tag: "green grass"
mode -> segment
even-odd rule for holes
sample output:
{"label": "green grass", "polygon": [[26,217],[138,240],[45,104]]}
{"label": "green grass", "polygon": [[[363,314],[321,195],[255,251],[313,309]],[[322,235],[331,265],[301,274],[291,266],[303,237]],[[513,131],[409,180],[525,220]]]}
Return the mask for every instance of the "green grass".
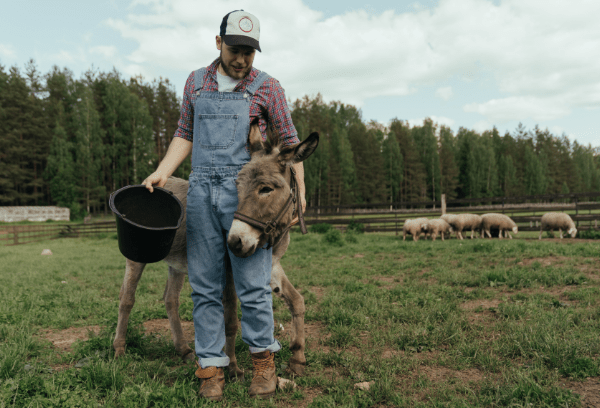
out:
{"label": "green grass", "polygon": [[[581,407],[581,397],[567,385],[596,383],[600,374],[600,273],[598,261],[599,241],[476,240],[404,241],[392,234],[341,234],[333,229],[325,234],[292,235],[292,242],[282,262],[287,274],[306,301],[308,376],[295,379],[298,389],[280,391],[269,401],[254,401],[247,397],[249,378],[240,383],[227,383],[224,402],[213,405],[198,399],[193,364],[182,363],[168,338],[143,332],[143,321],[166,318],[162,295],[167,275],[166,264],[149,264],[139,285],[129,327],[127,356],[115,361],[112,346],[118,311],[118,294],[126,265],[112,233],[99,238],[67,239],[0,248],[0,407],[98,407],[194,406],[327,407],[339,406],[458,407]],[[102,329],[63,352],[47,340],[46,332],[60,333],[66,328],[88,328],[97,326]],[[288,327],[292,317],[284,302],[274,298],[274,318]],[[285,332],[276,332],[284,347],[275,360],[282,376],[290,353]],[[179,312],[186,321],[191,319],[190,288],[185,283]],[[239,363],[246,370],[252,369],[247,349],[238,334],[236,347]],[[354,383],[373,382],[369,391],[356,390]],[[43,248],[51,248],[53,256],[40,256]]]}

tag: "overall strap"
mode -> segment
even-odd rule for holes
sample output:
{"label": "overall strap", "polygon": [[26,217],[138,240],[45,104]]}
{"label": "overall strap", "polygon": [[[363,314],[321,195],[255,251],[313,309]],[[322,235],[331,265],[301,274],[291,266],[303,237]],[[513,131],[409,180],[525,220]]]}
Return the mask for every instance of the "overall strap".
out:
{"label": "overall strap", "polygon": [[201,68],[196,71],[195,70],[194,81],[194,93],[198,93],[202,88],[204,84],[204,76],[206,72],[206,68]]}
{"label": "overall strap", "polygon": [[265,81],[271,77],[266,73],[267,72],[261,71],[258,75],[253,81],[246,89],[246,90],[249,94],[254,95],[256,92]]}

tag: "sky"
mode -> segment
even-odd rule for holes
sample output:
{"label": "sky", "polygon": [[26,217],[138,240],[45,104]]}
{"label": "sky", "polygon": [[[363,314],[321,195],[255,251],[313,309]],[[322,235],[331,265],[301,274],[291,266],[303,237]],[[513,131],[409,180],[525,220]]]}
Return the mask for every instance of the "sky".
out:
{"label": "sky", "polygon": [[243,9],[257,16],[261,25],[261,53],[257,53],[253,65],[280,80],[289,100],[321,94],[325,101],[338,101],[359,107],[364,122],[372,120],[385,124],[395,117],[418,126],[426,116],[456,132],[462,127],[480,132],[496,127],[501,133],[514,132],[520,122],[530,131],[536,126],[584,145],[600,146],[600,65],[600,0],[384,0],[375,2],[352,0],[240,0],[236,1],[174,0],[27,0],[10,2],[2,0],[2,23],[0,27],[0,64],[6,68],[16,66],[22,69],[31,58],[43,74],[54,65],[71,70],[78,79],[91,68],[106,72],[114,68],[125,77],[141,75],[149,82],[158,77],[168,78],[181,98],[185,81],[192,71],[209,64],[219,55],[214,42],[223,16],[232,10]]}

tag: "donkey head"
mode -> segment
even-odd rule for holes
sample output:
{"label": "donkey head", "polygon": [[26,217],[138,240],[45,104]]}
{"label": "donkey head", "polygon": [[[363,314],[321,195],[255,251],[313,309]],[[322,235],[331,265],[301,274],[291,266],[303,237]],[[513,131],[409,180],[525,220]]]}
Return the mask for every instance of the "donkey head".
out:
{"label": "donkey head", "polygon": [[258,125],[252,125],[249,136],[251,159],[241,170],[236,181],[238,192],[238,203],[237,212],[265,224],[272,222],[279,216],[278,220],[273,224],[274,230],[269,233],[239,219],[234,219],[227,242],[229,247],[235,256],[244,258],[253,254],[257,248],[263,247],[267,242],[271,244],[285,230],[292,220],[294,211],[299,203],[295,203],[286,209],[286,205],[292,193],[290,185],[293,176],[290,169],[293,164],[301,162],[308,158],[316,149],[319,139],[318,133],[312,133],[307,139],[296,145],[281,147],[281,143],[272,147],[263,143],[262,138]]}

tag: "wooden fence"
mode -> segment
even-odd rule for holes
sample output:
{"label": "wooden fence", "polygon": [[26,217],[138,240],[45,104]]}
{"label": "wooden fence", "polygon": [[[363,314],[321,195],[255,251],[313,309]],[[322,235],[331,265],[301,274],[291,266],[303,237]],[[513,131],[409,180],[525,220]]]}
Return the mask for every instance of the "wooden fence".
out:
{"label": "wooden fence", "polygon": [[27,225],[4,225],[0,226],[0,245],[12,245],[25,244],[44,240],[73,237],[78,237],[103,233],[116,233],[116,221],[106,221],[88,224],[49,224]]}
{"label": "wooden fence", "polygon": [[[600,228],[600,202],[581,202],[582,198],[600,197],[600,193],[512,197],[497,197],[486,199],[475,199],[455,200],[447,201],[454,206],[446,206],[446,213],[451,214],[467,213],[482,214],[494,212],[506,214],[516,222],[520,231],[539,231],[541,216],[548,212],[565,212],[569,214],[576,224],[579,230],[596,229]],[[333,206],[308,208],[305,217],[307,225],[322,223],[332,224],[337,228],[343,230],[351,223],[363,224],[366,232],[391,232],[400,233],[406,219],[421,217],[438,218],[442,215],[441,206],[442,202],[425,201],[423,202],[408,202],[355,206]],[[514,203],[527,200],[547,200],[547,203]],[[484,205],[471,205],[483,201],[491,204]],[[560,201],[571,201],[569,204]],[[463,204],[472,204],[467,207]]]}
{"label": "wooden fence", "polygon": [[[580,230],[600,228],[600,202],[583,200],[600,198],[600,192],[588,193],[510,197],[499,197],[453,200],[447,202],[446,213],[467,213],[482,214],[492,212],[504,213],[509,216],[517,223],[520,231],[538,231],[541,217],[544,213],[552,211],[569,213]],[[425,201],[421,202],[404,202],[346,206],[327,206],[307,208],[305,216],[307,225],[322,223],[333,224],[336,228],[344,230],[351,223],[359,223],[365,225],[365,232],[391,232],[400,233],[406,219],[421,217],[438,218],[441,214],[442,201]],[[105,221],[88,224],[70,224],[8,225],[0,225],[0,245],[14,245],[67,237],[77,237],[102,233],[116,233],[116,221]]]}

